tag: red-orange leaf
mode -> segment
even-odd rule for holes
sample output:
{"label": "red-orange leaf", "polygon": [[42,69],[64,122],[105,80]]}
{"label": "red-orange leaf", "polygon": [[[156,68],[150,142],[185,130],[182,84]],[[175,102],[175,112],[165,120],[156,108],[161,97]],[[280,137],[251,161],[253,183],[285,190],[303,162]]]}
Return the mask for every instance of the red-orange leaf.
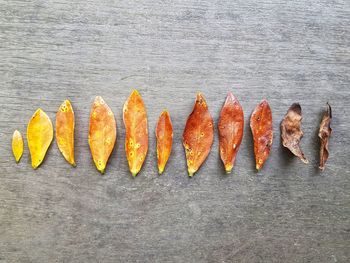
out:
{"label": "red-orange leaf", "polygon": [[244,125],[244,117],[242,108],[239,102],[234,95],[230,92],[227,96],[224,106],[222,108],[218,124],[219,138],[219,147],[221,159],[225,167],[226,172],[230,173],[233,167],[238,150],[242,141]]}
{"label": "red-orange leaf", "polygon": [[158,165],[159,174],[162,174],[164,170],[166,164],[168,160],[171,153],[172,144],[173,136],[173,129],[171,120],[169,112],[165,110],[166,111],[163,111],[159,117],[156,128],[157,149],[157,153]]}
{"label": "red-orange leaf", "polygon": [[125,136],[125,149],[130,171],[135,177],[140,171],[146,157],[148,149],[148,132],[147,115],[145,106],[141,96],[137,90],[134,90],[126,101],[123,108],[123,119],[126,131]]}
{"label": "red-orange leaf", "polygon": [[251,116],[250,121],[250,125],[252,132],[254,144],[254,151],[256,163],[256,169],[260,170],[267,159],[269,155],[271,148],[273,140],[273,133],[272,114],[271,109],[267,101],[268,100],[262,100],[257,106],[254,110]]}
{"label": "red-orange leaf", "polygon": [[201,93],[197,93],[196,100],[192,112],[189,116],[186,123],[185,129],[183,133],[183,145],[185,149],[186,156],[189,176],[193,176],[193,175],[200,167],[207,157],[210,151],[213,141],[214,135],[214,131],[213,120],[208,109],[205,99]]}

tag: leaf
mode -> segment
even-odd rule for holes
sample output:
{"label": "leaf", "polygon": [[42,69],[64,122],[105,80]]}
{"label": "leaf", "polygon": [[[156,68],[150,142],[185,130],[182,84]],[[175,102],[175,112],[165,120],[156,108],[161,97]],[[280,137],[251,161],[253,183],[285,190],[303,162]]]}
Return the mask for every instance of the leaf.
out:
{"label": "leaf", "polygon": [[65,100],[61,105],[56,115],[56,139],[58,147],[60,151],[69,164],[75,167],[76,166],[74,156],[74,134],[75,118],[73,109],[71,104],[69,100]]}
{"label": "leaf", "polygon": [[327,102],[327,108],[325,112],[321,122],[318,137],[319,135],[320,141],[320,163],[319,168],[322,172],[325,168],[325,164],[329,156],[329,140],[332,132],[332,128],[330,126],[332,118],[332,111],[331,107]]}
{"label": "leaf", "polygon": [[17,163],[19,162],[21,158],[23,153],[24,147],[23,139],[21,133],[17,130],[15,130],[13,134],[12,141],[12,148],[13,154]]}
{"label": "leaf", "polygon": [[201,93],[197,93],[195,103],[192,111],[187,120],[184,132],[183,133],[183,144],[185,151],[187,161],[188,171],[189,176],[192,177],[194,174],[200,167],[207,157],[210,151],[213,141],[214,135],[214,131],[213,120],[211,116],[205,99]]}
{"label": "leaf", "polygon": [[243,110],[239,102],[234,95],[230,92],[227,96],[225,103],[222,107],[218,124],[219,140],[219,147],[221,159],[225,167],[226,172],[230,173],[233,167],[238,150],[242,141],[244,125],[244,119]]}
{"label": "leaf", "polygon": [[53,139],[53,128],[51,120],[48,116],[43,110],[39,108],[33,115],[30,120],[27,127],[27,134],[28,146],[30,151],[32,166],[35,169],[37,169],[43,161],[45,157],[47,151]]}
{"label": "leaf", "polygon": [[173,136],[173,129],[171,120],[169,112],[165,110],[166,111],[163,111],[159,117],[156,128],[157,150],[158,168],[159,174],[162,174],[164,170],[166,164],[168,160],[171,153],[172,144]]}
{"label": "leaf", "polygon": [[90,114],[89,137],[88,139],[91,153],[93,159],[96,167],[98,171],[102,174],[104,174],[108,160],[113,150],[116,140],[116,123],[114,115],[111,109],[105,102],[101,96],[97,96],[93,102]]}
{"label": "leaf", "polygon": [[148,131],[147,114],[145,106],[141,96],[137,90],[133,90],[131,94],[124,104],[123,111],[123,119],[126,131],[125,134],[125,149],[130,171],[134,177],[139,173],[146,157],[148,149]]}
{"label": "leaf", "polygon": [[272,114],[271,109],[269,105],[267,100],[262,100],[256,107],[253,112],[250,119],[250,125],[252,132],[254,144],[254,151],[256,163],[256,169],[260,170],[267,159],[270,153],[271,148],[273,140],[273,133]]}
{"label": "leaf", "polygon": [[301,112],[301,108],[299,103],[293,103],[288,110],[281,123],[281,134],[282,142],[283,146],[287,148],[296,156],[300,158],[303,162],[307,164],[308,162],[303,153],[300,147],[300,143],[302,136],[303,138],[303,133],[301,129],[301,123],[302,117]]}

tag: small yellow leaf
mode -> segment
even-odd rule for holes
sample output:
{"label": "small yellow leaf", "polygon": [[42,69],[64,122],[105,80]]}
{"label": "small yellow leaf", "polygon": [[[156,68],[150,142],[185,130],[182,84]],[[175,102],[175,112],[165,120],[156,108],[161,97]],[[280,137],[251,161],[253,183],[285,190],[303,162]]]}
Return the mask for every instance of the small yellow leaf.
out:
{"label": "small yellow leaf", "polygon": [[15,130],[14,134],[13,132],[12,143],[12,148],[13,154],[17,163],[19,162],[22,156],[23,152],[24,145],[23,143],[23,139],[21,133],[17,130]]}
{"label": "small yellow leaf", "polygon": [[39,108],[33,115],[30,120],[27,127],[27,134],[28,146],[30,151],[32,166],[34,169],[38,168],[44,159],[47,151],[53,139],[53,128],[51,120],[48,116],[43,110]]}

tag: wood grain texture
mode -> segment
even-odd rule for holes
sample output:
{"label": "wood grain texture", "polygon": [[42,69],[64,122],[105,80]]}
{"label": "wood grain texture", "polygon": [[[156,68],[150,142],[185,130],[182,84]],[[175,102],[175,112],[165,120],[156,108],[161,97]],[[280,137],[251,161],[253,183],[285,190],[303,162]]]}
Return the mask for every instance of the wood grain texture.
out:
{"label": "wood grain texture", "polygon": [[[0,0],[0,192],[0,262],[270,262],[348,262],[350,255],[350,173],[349,169],[350,59],[350,2],[346,0],[288,1],[176,0],[84,1]],[[197,90],[204,93],[216,126],[220,110],[228,91],[232,91],[239,100],[245,112],[245,133],[232,175],[226,175],[219,157],[217,129],[212,150],[206,162],[192,179],[188,178],[181,138],[186,119],[192,108]],[[51,145],[45,161],[37,171],[32,171],[26,140],[24,156],[19,164],[15,164],[11,151],[11,135],[18,128],[26,139],[26,125],[32,113],[41,106],[54,122],[56,112],[63,99],[71,99],[76,115],[76,169],[69,166],[61,155],[55,143]],[[150,141],[147,159],[138,177],[134,179],[130,176],[124,151],[123,104],[133,88],[137,88],[143,96],[148,113]],[[115,114],[118,128],[117,145],[111,157],[106,175],[102,176],[95,169],[87,143],[90,106],[95,95],[103,96]],[[275,137],[270,157],[261,172],[255,173],[252,139],[248,120],[255,105],[264,97],[268,99],[273,111]],[[292,102],[300,102],[303,112],[303,149],[311,164],[305,165],[283,148],[280,142],[279,123]],[[164,174],[157,176],[156,145],[154,131],[157,118],[165,106],[171,114],[174,128],[173,151]],[[318,171],[319,150],[318,129],[326,101],[333,105],[333,133],[330,143],[330,156],[324,174]]]}

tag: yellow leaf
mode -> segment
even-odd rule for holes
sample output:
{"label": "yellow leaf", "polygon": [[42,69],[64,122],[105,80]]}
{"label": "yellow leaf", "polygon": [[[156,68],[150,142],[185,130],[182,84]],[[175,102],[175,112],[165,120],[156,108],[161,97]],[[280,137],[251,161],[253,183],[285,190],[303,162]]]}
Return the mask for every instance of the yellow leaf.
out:
{"label": "yellow leaf", "polygon": [[22,156],[23,152],[24,145],[23,143],[23,139],[21,133],[17,130],[15,130],[14,134],[13,132],[12,143],[12,148],[13,154],[17,163],[19,162]]}
{"label": "yellow leaf", "polygon": [[52,141],[53,137],[53,128],[51,120],[43,110],[39,108],[33,115],[30,120],[27,127],[27,135],[28,145],[31,157],[32,166],[34,169],[38,168],[44,159],[47,151]]}

